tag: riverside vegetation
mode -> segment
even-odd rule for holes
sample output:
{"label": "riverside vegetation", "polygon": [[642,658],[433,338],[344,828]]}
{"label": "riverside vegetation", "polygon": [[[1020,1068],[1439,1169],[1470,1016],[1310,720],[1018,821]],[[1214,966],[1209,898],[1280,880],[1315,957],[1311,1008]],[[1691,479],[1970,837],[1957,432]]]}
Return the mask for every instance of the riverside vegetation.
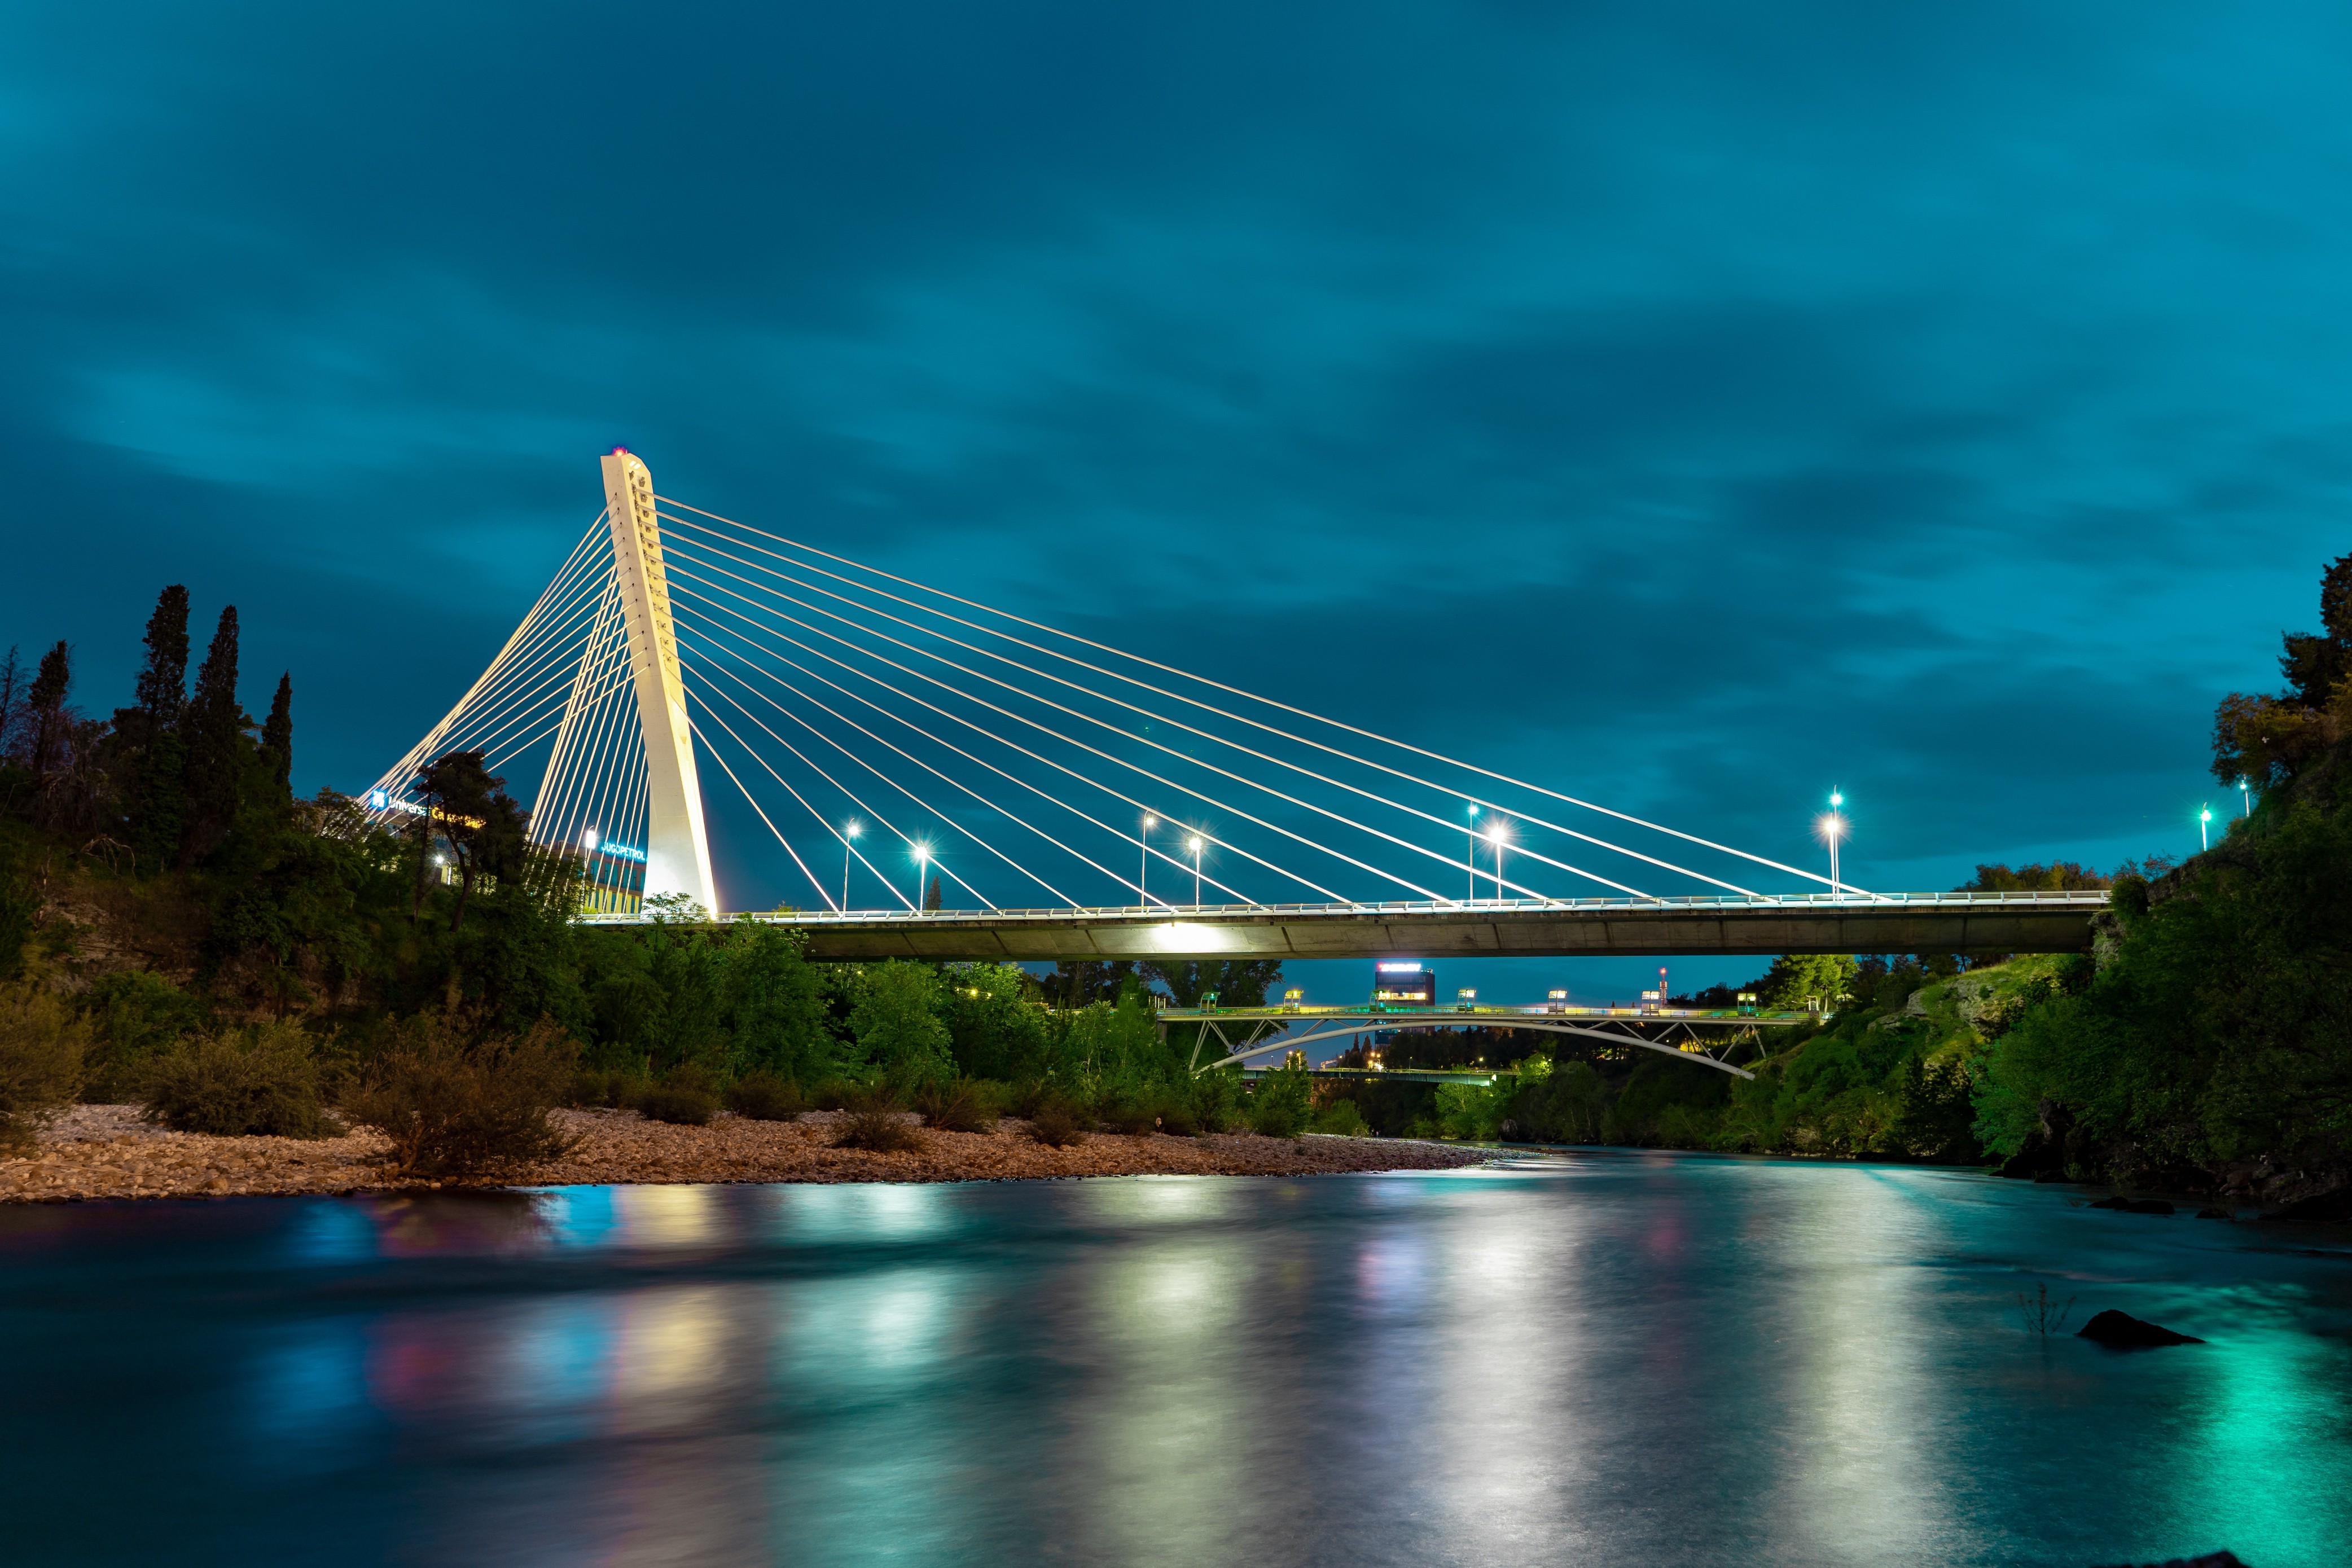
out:
{"label": "riverside vegetation", "polygon": [[1110,1133],[1367,1133],[1998,1164],[2010,1172],[2303,1199],[2352,1190],[2352,817],[2342,789],[2352,732],[2352,555],[2325,575],[2321,632],[2287,638],[2283,694],[2226,698],[2216,717],[2216,776],[2248,779],[2259,800],[2211,852],[2178,865],[1980,867],[1972,887],[2113,886],[2095,954],[1969,961],[1937,954],[1784,958],[1756,985],[1773,1007],[1827,1003],[1818,1022],[1772,1036],[1752,1082],[1640,1052],[1641,1061],[1497,1030],[1399,1037],[1383,1050],[1389,1065],[1482,1063],[1503,1070],[1491,1089],[1196,1071],[1195,1039],[1155,1025],[1153,996],[1255,1004],[1280,975],[1274,964],[1067,965],[1042,977],[1008,965],[812,964],[791,929],[671,907],[633,932],[572,925],[576,865],[529,843],[525,813],[474,753],[437,758],[418,782],[437,817],[390,832],[334,793],[293,797],[291,679],[258,723],[237,704],[237,619],[225,610],[190,692],[189,599],[175,586],[159,596],[131,706],[94,719],[71,704],[71,649],[58,643],[27,673],[11,653],[0,676],[0,1140],[21,1140],[72,1099],[142,1103],[149,1118],[185,1131],[317,1137],[352,1124],[382,1129],[405,1171],[488,1174],[547,1159],[564,1141],[548,1113],[561,1103],[621,1107],[680,1124],[843,1110],[841,1138],[884,1148],[905,1134],[908,1110],[938,1129],[978,1131],[1012,1113],[1048,1145]]}

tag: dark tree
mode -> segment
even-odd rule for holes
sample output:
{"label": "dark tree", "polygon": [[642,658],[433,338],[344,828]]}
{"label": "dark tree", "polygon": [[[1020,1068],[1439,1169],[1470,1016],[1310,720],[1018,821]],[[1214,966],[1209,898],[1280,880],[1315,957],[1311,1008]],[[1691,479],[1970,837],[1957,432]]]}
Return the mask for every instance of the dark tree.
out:
{"label": "dark tree", "polygon": [[942,906],[942,890],[940,878],[933,876],[924,895],[922,909],[927,912],[939,911]]}
{"label": "dark tree", "polygon": [[261,747],[269,769],[273,789],[272,804],[284,804],[292,801],[290,780],[292,756],[292,738],[290,672],[283,673],[268,716],[262,729]]}
{"label": "dark tree", "polygon": [[224,608],[186,710],[185,731],[188,820],[181,848],[182,864],[188,865],[217,847],[236,820],[247,772],[248,720],[237,702],[238,620],[235,606]]}
{"label": "dark tree", "polygon": [[2326,707],[2338,683],[2352,673],[2352,552],[2333,561],[2323,575],[2320,598],[2322,633],[2286,633],[2280,665],[2293,691],[2293,699],[2312,709]]}
{"label": "dark tree", "polygon": [[1044,977],[1040,984],[1051,1005],[1061,1009],[1078,1009],[1097,1001],[1116,1001],[1125,982],[1135,973],[1136,966],[1133,960],[1058,960],[1052,975]]}
{"label": "dark tree", "polygon": [[[184,585],[170,585],[161,591],[143,638],[147,654],[134,688],[134,707],[126,711],[144,725],[147,733],[132,737],[134,744],[144,745],[162,730],[178,726],[186,702],[185,679],[190,649],[188,629],[189,596]],[[122,727],[123,716],[118,714],[118,729]]]}
{"label": "dark tree", "polygon": [[28,732],[28,764],[37,784],[42,781],[57,761],[71,721],[64,704],[70,686],[70,648],[62,639],[42,657],[29,694],[27,723]]}
{"label": "dark tree", "polygon": [[[414,792],[427,810],[425,842],[436,832],[446,842],[459,876],[460,888],[451,924],[453,933],[460,929],[478,874],[512,874],[520,869],[528,820],[520,806],[504,792],[504,779],[488,774],[482,751],[448,753],[427,766],[416,778]],[[420,905],[424,873],[419,864]]]}
{"label": "dark tree", "polygon": [[138,863],[159,869],[178,852],[187,826],[186,750],[182,730],[187,705],[185,685],[189,652],[187,590],[180,584],[162,590],[143,637],[146,653],[134,689],[134,706],[115,712],[114,756],[120,802],[126,818],[125,829]]}
{"label": "dark tree", "polygon": [[26,675],[22,666],[17,646],[11,645],[4,664],[0,664],[0,759],[13,758],[16,754],[23,717],[26,706]]}
{"label": "dark tree", "polygon": [[1223,1006],[1263,1006],[1268,988],[1280,981],[1282,967],[1281,959],[1176,962],[1144,961],[1139,966],[1142,975],[1165,986],[1178,1007],[1195,1007],[1202,996],[1214,992]]}

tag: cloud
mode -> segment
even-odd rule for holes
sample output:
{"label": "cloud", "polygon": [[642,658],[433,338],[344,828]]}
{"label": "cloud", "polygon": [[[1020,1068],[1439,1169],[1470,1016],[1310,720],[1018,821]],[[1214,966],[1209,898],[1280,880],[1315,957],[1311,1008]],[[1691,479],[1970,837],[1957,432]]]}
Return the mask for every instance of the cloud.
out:
{"label": "cloud", "polygon": [[242,604],[255,667],[296,666],[305,785],[364,779],[472,676],[597,506],[592,455],[625,441],[675,495],[1232,681],[1790,855],[1830,781],[1854,794],[1868,855],[1928,878],[2067,843],[2180,848],[2214,697],[2269,682],[2275,632],[2307,622],[2318,563],[2347,548],[2346,159],[2340,16],[2287,5],[2246,17],[1988,7],[1936,17],[1856,5],[1476,7],[943,6],[907,1],[841,10],[412,7],[397,22],[282,5],[54,13],[21,21],[0,68],[0,325],[12,347],[0,414],[29,529],[1,601],[14,640],[81,644],[89,706],[121,700],[146,603],[164,580]]}

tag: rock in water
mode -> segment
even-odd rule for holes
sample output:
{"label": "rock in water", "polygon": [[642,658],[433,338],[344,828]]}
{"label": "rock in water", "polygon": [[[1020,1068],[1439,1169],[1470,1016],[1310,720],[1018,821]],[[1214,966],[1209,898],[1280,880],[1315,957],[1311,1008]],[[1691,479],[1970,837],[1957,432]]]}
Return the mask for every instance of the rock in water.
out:
{"label": "rock in water", "polygon": [[2230,1209],[2215,1207],[2209,1207],[2200,1210],[2195,1218],[2201,1219],[2221,1219],[2229,1220],[2234,1218],[2234,1213]]}
{"label": "rock in water", "polygon": [[2172,1203],[2158,1199],[2135,1199],[2119,1196],[2114,1196],[2090,1203],[2091,1207],[2140,1214],[2170,1216],[2176,1211]]}
{"label": "rock in water", "polygon": [[2345,1187],[2298,1201],[2263,1218],[2273,1220],[2308,1222],[2341,1222],[2352,1220],[2352,1187]]}
{"label": "rock in water", "polygon": [[2077,1335],[2103,1344],[2123,1348],[2151,1347],[2207,1343],[2197,1337],[2185,1335],[2112,1309],[2100,1312],[2085,1323]]}

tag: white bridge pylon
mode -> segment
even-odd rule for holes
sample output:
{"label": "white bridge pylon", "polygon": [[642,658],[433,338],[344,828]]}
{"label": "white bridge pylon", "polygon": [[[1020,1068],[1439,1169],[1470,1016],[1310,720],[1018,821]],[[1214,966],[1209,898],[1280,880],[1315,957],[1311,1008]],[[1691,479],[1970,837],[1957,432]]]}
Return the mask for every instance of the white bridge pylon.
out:
{"label": "white bridge pylon", "polygon": [[729,842],[753,835],[742,864],[726,867],[737,907],[803,910],[824,921],[924,909],[934,888],[945,911],[1070,910],[1180,916],[1211,908],[1331,906],[1400,901],[1462,908],[1597,897],[1664,904],[1695,894],[1776,902],[1791,884],[1867,904],[1883,895],[1131,653],[659,495],[642,459],[619,448],[599,459],[605,504],[512,634],[455,706],[374,782],[365,804],[380,821],[416,822],[419,770],[451,752],[477,752],[530,810],[532,839],[581,862],[583,914],[628,918],[665,894],[717,915],[725,907],[709,846],[703,768],[722,779]]}

